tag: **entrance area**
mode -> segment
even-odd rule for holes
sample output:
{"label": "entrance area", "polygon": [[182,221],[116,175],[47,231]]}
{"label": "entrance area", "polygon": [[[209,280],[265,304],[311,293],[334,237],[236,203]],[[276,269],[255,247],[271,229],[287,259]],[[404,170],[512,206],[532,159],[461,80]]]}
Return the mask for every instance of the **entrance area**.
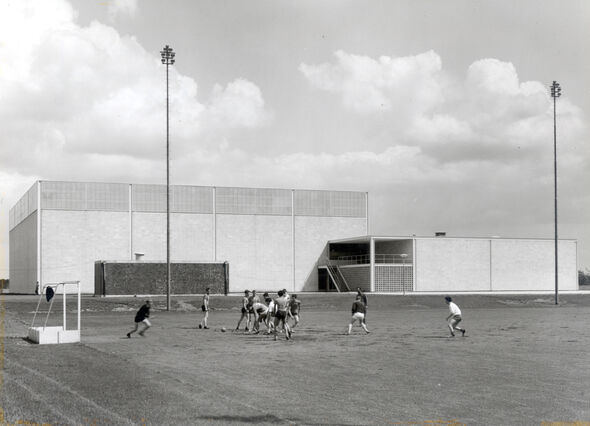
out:
{"label": "entrance area", "polygon": [[367,237],[329,242],[324,258],[320,260],[318,271],[318,291],[354,291],[358,288],[368,292],[405,293],[414,291],[414,274],[413,259],[414,247],[413,240],[390,237]]}

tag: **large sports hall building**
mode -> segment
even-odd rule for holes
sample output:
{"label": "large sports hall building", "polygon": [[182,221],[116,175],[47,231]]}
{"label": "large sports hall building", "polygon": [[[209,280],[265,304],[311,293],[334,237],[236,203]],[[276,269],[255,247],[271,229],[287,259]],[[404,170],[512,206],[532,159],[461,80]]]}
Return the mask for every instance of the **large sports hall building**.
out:
{"label": "large sports hall building", "polygon": [[[554,283],[553,240],[492,238],[404,237],[371,236],[369,232],[369,200],[366,192],[188,186],[170,186],[171,260],[173,264],[198,265],[224,265],[226,292],[240,292],[246,289],[276,291],[283,288],[293,291],[347,291],[361,287],[367,291],[384,292],[520,291],[552,290]],[[105,274],[113,280],[113,274],[104,265],[166,263],[166,185],[37,181],[10,211],[10,293],[33,293],[37,282],[44,284],[79,279],[83,293],[97,294],[97,273],[106,282]],[[559,280],[561,290],[577,290],[576,240],[559,240]],[[118,287],[118,294],[138,294],[137,288],[126,290],[127,275],[119,268],[113,286]],[[190,269],[185,269],[182,279],[191,282]],[[163,278],[146,275],[144,281]],[[206,283],[208,272],[199,278]],[[172,276],[172,282],[181,278]]]}

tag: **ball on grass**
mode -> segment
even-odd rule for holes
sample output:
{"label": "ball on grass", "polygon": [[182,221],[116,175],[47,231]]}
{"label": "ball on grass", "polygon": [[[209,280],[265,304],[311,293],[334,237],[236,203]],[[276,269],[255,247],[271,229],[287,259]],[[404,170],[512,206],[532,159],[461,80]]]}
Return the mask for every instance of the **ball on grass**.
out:
{"label": "ball on grass", "polygon": [[225,327],[221,327],[221,332],[225,332],[226,330],[226,328]]}

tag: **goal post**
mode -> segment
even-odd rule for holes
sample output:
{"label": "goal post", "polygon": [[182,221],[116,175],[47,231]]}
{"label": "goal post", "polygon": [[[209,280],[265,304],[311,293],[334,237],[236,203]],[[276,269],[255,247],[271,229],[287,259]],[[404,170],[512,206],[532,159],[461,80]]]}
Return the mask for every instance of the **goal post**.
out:
{"label": "goal post", "polygon": [[[43,284],[41,289],[38,302],[31,325],[28,331],[28,338],[35,343],[42,344],[50,344],[71,343],[80,342],[81,308],[81,302],[80,281],[63,281],[65,282]],[[67,329],[67,294],[77,294],[77,329]],[[61,325],[47,325],[55,299],[54,295],[58,294],[61,289],[62,301],[62,318]],[[35,322],[40,311],[41,302],[44,297],[48,300],[49,304],[43,325],[35,326]]]}

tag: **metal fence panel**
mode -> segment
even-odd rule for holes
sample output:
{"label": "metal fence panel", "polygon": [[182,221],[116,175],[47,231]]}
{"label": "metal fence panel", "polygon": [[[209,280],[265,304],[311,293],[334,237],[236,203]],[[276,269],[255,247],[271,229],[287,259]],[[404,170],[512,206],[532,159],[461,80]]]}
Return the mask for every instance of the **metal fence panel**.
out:
{"label": "metal fence panel", "polygon": [[300,190],[296,190],[294,196],[295,215],[300,216],[348,217],[367,217],[366,193],[360,192],[332,191]]}
{"label": "metal fence panel", "polygon": [[235,188],[220,187],[222,188],[216,188],[216,212],[222,214],[283,215],[291,215],[291,191],[282,189]]}

